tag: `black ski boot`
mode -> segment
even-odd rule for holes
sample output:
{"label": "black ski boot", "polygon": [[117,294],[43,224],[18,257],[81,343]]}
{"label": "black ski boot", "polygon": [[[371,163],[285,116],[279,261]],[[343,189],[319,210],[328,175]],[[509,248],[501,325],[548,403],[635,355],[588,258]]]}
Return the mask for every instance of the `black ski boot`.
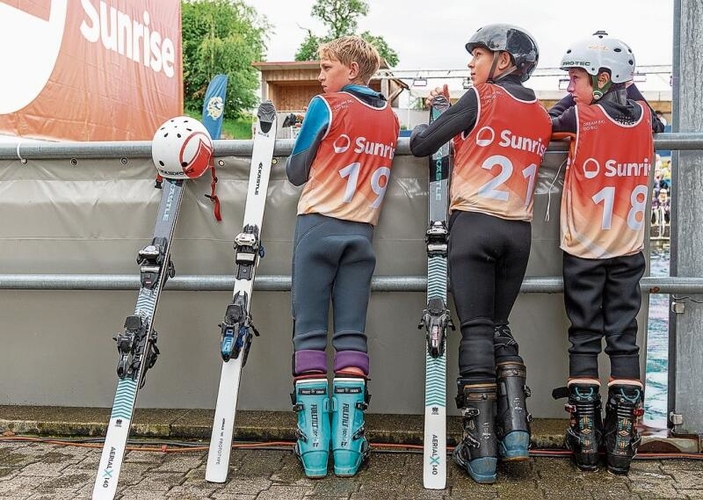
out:
{"label": "black ski boot", "polygon": [[593,471],[598,469],[599,453],[603,427],[602,418],[602,406],[599,392],[600,384],[595,379],[593,383],[570,383],[568,387],[553,390],[553,397],[557,399],[568,396],[568,401],[565,405],[566,411],[570,413],[570,426],[567,430],[565,441],[566,447],[573,452],[573,458],[576,466],[582,471]]}
{"label": "black ski boot", "polygon": [[496,394],[497,390],[495,384],[464,385],[460,380],[459,385],[460,394],[456,397],[457,405],[462,412],[463,418],[462,426],[463,430],[461,442],[455,447],[452,458],[475,482],[492,484],[496,481],[497,449],[498,444],[495,432]]}
{"label": "black ski boot", "polygon": [[532,395],[526,384],[526,368],[524,364],[515,362],[504,362],[497,365],[498,398],[497,403],[496,433],[499,440],[498,448],[500,459],[504,461],[521,461],[529,459],[530,434],[530,424],[532,417],[527,410],[526,403],[526,398]]}
{"label": "black ski boot", "polygon": [[628,474],[632,458],[635,454],[639,445],[641,438],[636,426],[643,413],[643,388],[639,385],[618,383],[609,386],[608,398],[606,406],[605,429],[605,442],[608,471],[615,474]]}

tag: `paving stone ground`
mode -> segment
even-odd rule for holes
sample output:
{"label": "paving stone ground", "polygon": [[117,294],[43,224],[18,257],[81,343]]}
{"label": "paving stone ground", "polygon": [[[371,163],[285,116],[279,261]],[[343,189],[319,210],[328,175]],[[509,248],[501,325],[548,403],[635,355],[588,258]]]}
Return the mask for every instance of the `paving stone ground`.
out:
{"label": "paving stone ground", "polygon": [[[458,499],[703,499],[703,461],[671,459],[636,460],[628,477],[615,476],[602,470],[592,473],[583,473],[574,468],[566,456],[552,457],[536,456],[525,462],[499,465],[499,479],[495,485],[477,485],[452,463],[448,465],[448,488],[440,491],[423,490],[421,455],[416,450],[376,449],[358,475],[352,478],[339,478],[330,473],[327,478],[315,480],[305,478],[289,447],[275,447],[264,449],[235,449],[232,454],[228,479],[224,484],[209,483],[204,479],[207,450],[204,446],[187,450],[170,444],[164,452],[151,443],[137,450],[134,444],[125,456],[116,498],[121,500],[182,499],[252,500],[339,499],[355,500],[368,499]],[[0,439],[0,500],[57,500],[90,498],[101,451],[100,447],[54,444],[43,442]]]}
{"label": "paving stone ground", "polygon": [[[697,437],[673,437],[654,429],[643,437],[640,457],[634,461],[629,476],[615,476],[603,470],[587,474],[575,468],[563,446],[564,431],[569,422],[558,419],[536,419],[532,424],[533,453],[530,460],[521,463],[499,464],[497,484],[477,485],[450,460],[446,490],[423,489],[421,447],[424,418],[418,415],[367,415],[367,435],[374,446],[370,459],[354,478],[338,478],[331,473],[324,479],[312,480],[305,477],[291,450],[296,423],[293,412],[238,412],[235,433],[236,446],[231,455],[229,476],[224,484],[205,482],[207,451],[213,416],[213,410],[138,409],[132,424],[129,445],[119,479],[116,500],[182,499],[245,500],[345,499],[349,500],[520,499],[616,500],[703,499],[703,457]],[[90,498],[97,470],[110,409],[104,408],[0,406],[0,500],[61,500]],[[460,417],[447,417],[448,443],[450,449],[459,437]],[[253,443],[257,447],[242,448],[244,442]]]}

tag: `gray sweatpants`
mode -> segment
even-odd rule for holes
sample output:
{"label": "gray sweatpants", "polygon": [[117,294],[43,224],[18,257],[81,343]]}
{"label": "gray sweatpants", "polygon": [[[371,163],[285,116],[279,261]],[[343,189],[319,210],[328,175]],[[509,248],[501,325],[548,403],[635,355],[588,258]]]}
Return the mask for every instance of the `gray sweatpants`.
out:
{"label": "gray sweatpants", "polygon": [[356,367],[368,374],[367,340],[365,329],[371,282],[376,260],[372,244],[374,227],[369,224],[341,220],[316,214],[297,216],[293,255],[292,278],[292,313],[294,321],[293,341],[295,354],[293,370],[295,375],[310,372],[326,372],[326,355],[329,309],[331,299],[333,315],[333,332],[332,344],[335,350],[335,371],[347,367]]}

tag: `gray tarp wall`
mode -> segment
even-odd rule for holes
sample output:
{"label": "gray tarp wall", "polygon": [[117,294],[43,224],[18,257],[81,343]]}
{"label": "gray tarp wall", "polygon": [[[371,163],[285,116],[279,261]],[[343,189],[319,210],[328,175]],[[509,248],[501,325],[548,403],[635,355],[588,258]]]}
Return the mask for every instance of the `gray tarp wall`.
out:
{"label": "gray tarp wall", "polygon": [[[89,274],[137,276],[136,252],[151,240],[160,191],[153,188],[155,171],[149,158],[84,159],[60,159],[0,160],[0,274]],[[125,317],[133,312],[137,290],[0,290],[0,404],[110,407],[115,392],[117,352],[112,336],[122,329]],[[231,298],[231,291],[169,291],[168,284],[161,297],[155,323],[161,355],[149,373],[137,405],[146,408],[214,408],[221,365],[218,325]],[[367,327],[371,365],[371,413],[423,413],[424,361],[424,333],[416,328],[425,304],[425,292],[377,291],[372,294]],[[233,275],[233,238],[241,229],[249,166],[247,158],[222,157],[217,172],[223,222],[214,221],[211,202],[203,196],[209,192],[210,175],[188,182],[172,252],[177,276]],[[425,276],[426,270],[424,235],[427,217],[427,160],[398,154],[375,239],[378,261],[375,276]],[[567,325],[561,293],[521,293],[510,321],[528,367],[528,382],[534,395],[527,403],[534,417],[564,417],[563,402],[551,399],[551,389],[565,383],[567,364]],[[258,291],[253,294],[252,313],[262,337],[255,338],[242,379],[240,409],[290,410],[292,344],[289,291]],[[527,276],[559,277],[562,257],[558,245],[558,214],[562,180],[553,181],[566,153],[550,149],[541,170],[535,200],[532,253]],[[257,276],[289,275],[298,189],[286,182],[283,156],[273,168],[263,231],[266,252]],[[459,332],[450,333],[448,348],[448,413],[457,415],[454,403]],[[646,295],[639,330],[645,330]],[[607,375],[608,363],[603,357],[602,372]]]}

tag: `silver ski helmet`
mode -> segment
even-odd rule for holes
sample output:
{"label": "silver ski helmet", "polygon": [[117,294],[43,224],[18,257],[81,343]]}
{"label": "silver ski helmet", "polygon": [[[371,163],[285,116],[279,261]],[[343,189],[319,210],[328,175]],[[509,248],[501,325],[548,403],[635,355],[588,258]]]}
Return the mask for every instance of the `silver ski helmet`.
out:
{"label": "silver ski helmet", "polygon": [[612,83],[625,83],[630,81],[634,78],[635,68],[635,57],[629,46],[620,40],[609,36],[605,31],[598,31],[590,37],[575,42],[568,48],[561,61],[560,68],[567,71],[572,68],[580,68],[586,70],[594,79],[604,69],[609,70]]}
{"label": "silver ski helmet", "polygon": [[161,125],[156,132],[152,141],[152,159],[159,174],[165,178],[181,180],[199,178],[212,166],[213,144],[210,134],[204,125],[196,119],[186,116],[178,116],[168,120]]}
{"label": "silver ski helmet", "polygon": [[467,51],[471,54],[476,47],[484,47],[493,52],[502,51],[509,53],[515,66],[514,73],[520,76],[521,81],[527,81],[537,65],[539,57],[539,50],[534,37],[522,28],[514,25],[502,24],[490,24],[479,28],[465,45]]}

